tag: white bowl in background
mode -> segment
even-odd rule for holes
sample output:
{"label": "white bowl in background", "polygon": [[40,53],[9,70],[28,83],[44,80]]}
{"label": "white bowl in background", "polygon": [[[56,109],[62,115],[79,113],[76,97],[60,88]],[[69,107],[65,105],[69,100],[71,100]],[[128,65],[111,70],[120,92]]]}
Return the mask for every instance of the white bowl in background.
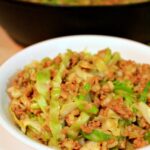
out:
{"label": "white bowl in background", "polygon": [[[114,37],[107,36],[89,35],[80,35],[76,36],[70,36],[57,38],[45,41],[34,45],[29,47],[18,53],[6,61],[0,68],[0,124],[10,133],[16,138],[26,144],[36,149],[41,150],[52,150],[52,148],[49,148],[32,140],[23,134],[14,124],[9,114],[8,109],[9,101],[10,101],[6,92],[7,86],[11,77],[19,70],[23,68],[25,65],[30,63],[34,60],[39,60],[45,57],[53,57],[57,55],[59,53],[64,53],[68,48],[73,50],[76,51],[80,51],[86,49],[87,49],[93,53],[95,53],[99,50],[106,48],[110,48],[112,51],[116,51],[120,52],[122,57],[126,59],[131,59],[137,61],[135,62],[144,63],[149,63],[150,65],[150,47],[140,43],[133,41],[125,39]],[[150,149],[150,146],[146,147],[148,148],[143,148],[143,150],[147,150]]]}

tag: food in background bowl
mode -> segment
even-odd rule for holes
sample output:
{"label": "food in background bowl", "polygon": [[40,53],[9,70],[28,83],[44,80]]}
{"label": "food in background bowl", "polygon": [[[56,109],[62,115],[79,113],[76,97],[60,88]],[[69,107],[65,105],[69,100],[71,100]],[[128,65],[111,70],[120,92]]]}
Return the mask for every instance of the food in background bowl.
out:
{"label": "food in background bowl", "polygon": [[109,149],[113,150],[120,149],[130,150],[142,147],[148,145],[150,141],[150,109],[149,105],[150,77],[150,65],[146,64],[139,64],[133,61],[121,58],[119,52],[112,53],[110,49],[106,49],[93,54],[86,51],[80,52],[74,52],[69,50],[64,54],[57,55],[54,59],[46,58],[40,61],[36,61],[24,67],[25,68],[17,73],[8,88],[8,92],[11,99],[10,108],[11,115],[14,121],[25,134],[33,139],[38,141],[46,145],[69,150],[77,149],[86,150],[91,146],[94,150],[105,149]]}
{"label": "food in background bowl", "polygon": [[90,6],[95,5],[93,6],[98,5],[109,5],[124,4],[129,4],[133,3],[146,2],[150,0],[23,0],[21,1],[26,1],[38,3],[52,4],[55,5],[92,5]]}

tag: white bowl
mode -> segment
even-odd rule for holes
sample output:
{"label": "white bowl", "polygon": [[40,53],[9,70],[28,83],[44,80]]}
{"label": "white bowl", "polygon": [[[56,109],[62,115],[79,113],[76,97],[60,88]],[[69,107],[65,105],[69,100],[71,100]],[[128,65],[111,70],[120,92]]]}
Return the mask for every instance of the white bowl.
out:
{"label": "white bowl", "polygon": [[[112,51],[116,51],[120,52],[124,59],[131,59],[136,61],[140,63],[149,63],[150,65],[150,47],[140,43],[133,41],[125,39],[107,36],[80,35],[78,36],[73,36],[63,37],[45,41],[34,45],[29,47],[18,53],[5,62],[0,68],[0,124],[10,133],[19,140],[28,145],[36,149],[43,150],[48,150],[53,149],[42,145],[32,140],[26,136],[22,134],[12,121],[8,111],[9,99],[6,92],[7,86],[9,82],[9,80],[18,70],[22,69],[25,65],[30,63],[34,60],[39,60],[46,56],[52,57],[56,56],[59,53],[64,53],[68,48],[76,51],[80,51],[86,49],[95,53],[99,50],[110,47]],[[150,149],[150,146],[146,147],[148,148],[143,148],[143,150]]]}

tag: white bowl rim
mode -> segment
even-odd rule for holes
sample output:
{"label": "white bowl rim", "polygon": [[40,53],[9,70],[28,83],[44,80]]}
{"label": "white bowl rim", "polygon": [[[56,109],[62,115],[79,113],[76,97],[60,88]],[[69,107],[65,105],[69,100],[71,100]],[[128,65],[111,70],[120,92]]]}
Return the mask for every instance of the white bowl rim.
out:
{"label": "white bowl rim", "polygon": [[[130,42],[131,44],[135,44],[144,48],[147,49],[149,48],[150,50],[150,47],[146,45],[136,41],[124,38],[112,36],[102,35],[72,35],[70,36],[64,36],[51,39],[46,40],[32,45],[26,48],[25,48],[11,57],[0,66],[0,72],[1,74],[1,70],[13,59],[17,56],[28,51],[32,50],[40,45],[43,45],[47,43],[48,42],[56,42],[60,40],[67,39],[65,40],[72,38],[103,38],[107,40],[108,39],[116,40],[121,41]],[[50,150],[53,148],[48,147],[36,142],[33,140],[27,137],[25,137],[19,133],[17,133],[11,125],[6,123],[4,119],[2,117],[0,113],[0,123],[4,129],[5,129],[12,135],[17,139],[23,143],[35,149],[40,150]],[[146,147],[148,148],[144,147],[143,150],[147,150],[150,149],[150,146]]]}

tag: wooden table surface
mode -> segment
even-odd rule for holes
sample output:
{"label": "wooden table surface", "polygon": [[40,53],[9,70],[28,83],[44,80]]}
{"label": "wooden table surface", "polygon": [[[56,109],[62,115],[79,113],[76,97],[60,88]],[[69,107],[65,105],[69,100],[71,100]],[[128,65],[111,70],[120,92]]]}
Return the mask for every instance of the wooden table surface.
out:
{"label": "wooden table surface", "polygon": [[8,35],[2,27],[0,27],[0,64],[1,64],[11,56],[16,53],[22,49],[22,46],[19,45],[14,42]]}
{"label": "wooden table surface", "polygon": [[[9,58],[9,57],[22,50],[23,47],[15,43],[2,28],[1,26],[0,28],[0,64],[1,64]],[[15,138],[11,135],[0,125],[0,150],[33,150],[32,148],[24,144]]]}

